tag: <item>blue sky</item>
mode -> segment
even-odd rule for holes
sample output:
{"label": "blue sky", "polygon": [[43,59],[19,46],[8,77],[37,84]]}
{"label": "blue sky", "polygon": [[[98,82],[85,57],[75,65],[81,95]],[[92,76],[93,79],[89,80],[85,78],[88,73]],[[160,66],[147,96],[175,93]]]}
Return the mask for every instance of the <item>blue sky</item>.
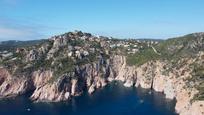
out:
{"label": "blue sky", "polygon": [[198,32],[204,31],[204,0],[0,0],[0,41],[7,40],[22,40],[39,39],[46,38],[52,35],[58,34],[70,31],[79,30],[96,34],[116,37],[123,38],[161,38],[163,39],[177,36],[182,35],[189,33]]}

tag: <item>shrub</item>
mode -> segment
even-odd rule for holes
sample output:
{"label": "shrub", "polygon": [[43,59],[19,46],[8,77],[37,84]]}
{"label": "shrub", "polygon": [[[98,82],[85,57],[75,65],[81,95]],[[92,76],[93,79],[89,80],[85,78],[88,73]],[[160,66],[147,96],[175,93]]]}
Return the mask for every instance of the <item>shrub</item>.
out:
{"label": "shrub", "polygon": [[147,49],[145,49],[135,54],[128,54],[127,57],[127,64],[130,65],[137,65],[138,66],[143,64],[149,61],[159,59],[160,56],[153,51],[153,49],[149,48]]}

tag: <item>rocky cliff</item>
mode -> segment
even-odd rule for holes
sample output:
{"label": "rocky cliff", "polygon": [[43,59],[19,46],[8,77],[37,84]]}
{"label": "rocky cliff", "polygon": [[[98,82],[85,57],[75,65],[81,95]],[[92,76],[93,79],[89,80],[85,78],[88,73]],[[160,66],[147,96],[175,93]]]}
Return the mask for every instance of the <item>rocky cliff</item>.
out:
{"label": "rocky cliff", "polygon": [[[93,49],[90,45],[84,46],[80,48],[79,45],[81,45],[76,38],[80,37],[86,41],[94,39],[91,43],[94,43],[94,47],[98,47],[96,43],[101,43],[105,42],[94,38],[91,39],[89,34],[85,34],[80,32],[75,33],[71,33],[52,38],[51,41],[39,46],[35,49],[20,49],[16,52],[21,52],[21,55],[16,56],[25,59],[25,63],[16,61],[17,64],[11,65],[13,58],[6,62],[0,69],[0,98],[4,98],[13,97],[24,94],[28,92],[32,92],[30,99],[36,102],[43,102],[41,101],[52,102],[65,101],[70,99],[74,96],[77,96],[87,90],[91,95],[96,90],[103,87],[109,82],[118,80],[123,82],[125,87],[140,87],[148,89],[152,89],[159,92],[163,92],[166,96],[166,98],[177,100],[175,108],[180,115],[204,115],[204,101],[201,99],[195,99],[195,96],[200,96],[199,94],[200,90],[195,86],[202,85],[201,82],[197,82],[202,79],[194,79],[195,77],[194,72],[199,73],[192,68],[192,65],[198,64],[202,65],[204,56],[202,51],[195,53],[195,57],[183,57],[176,61],[176,64],[165,59],[161,59],[151,60],[139,65],[128,65],[127,56],[120,52],[122,49],[118,52],[114,51],[110,53],[110,49],[106,47],[101,47]],[[193,45],[188,44],[187,48],[193,46],[194,48],[203,47],[201,43],[196,41]],[[90,54],[94,51],[96,55]],[[99,44],[105,46],[108,44]],[[70,41],[70,39],[74,39],[74,41]],[[181,48],[185,49],[186,47]],[[68,44],[72,43],[72,45]]]}

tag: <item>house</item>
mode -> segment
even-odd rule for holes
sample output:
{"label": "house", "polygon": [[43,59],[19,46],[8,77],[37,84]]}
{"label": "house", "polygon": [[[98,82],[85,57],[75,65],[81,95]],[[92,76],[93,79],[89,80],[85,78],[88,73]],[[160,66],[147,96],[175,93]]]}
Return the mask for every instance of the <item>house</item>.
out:
{"label": "house", "polygon": [[79,46],[75,46],[74,49],[79,50],[82,48]]}
{"label": "house", "polygon": [[69,44],[68,49],[69,51],[73,51],[74,49],[74,47],[70,45]]}
{"label": "house", "polygon": [[9,52],[5,50],[6,51],[3,51],[4,54]]}
{"label": "house", "polygon": [[136,48],[137,46],[135,43],[134,47]]}
{"label": "house", "polygon": [[5,58],[12,56],[14,54],[11,52],[7,53],[2,54],[2,57]]}
{"label": "house", "polygon": [[110,47],[113,48],[117,46],[115,44],[111,44]]}
{"label": "house", "polygon": [[83,51],[83,55],[86,56],[90,55],[89,54],[89,52],[87,51]]}
{"label": "house", "polygon": [[136,49],[132,49],[132,52],[136,53],[137,52],[140,50]]}
{"label": "house", "polygon": [[89,50],[93,53],[95,53],[95,48],[90,48]]}
{"label": "house", "polygon": [[129,47],[131,45],[126,44],[122,46],[126,47]]}
{"label": "house", "polygon": [[77,58],[81,59],[81,56],[80,51],[76,50],[78,51],[75,51],[75,55]]}
{"label": "house", "polygon": [[122,46],[122,45],[123,44],[119,43],[115,46],[119,47]]}
{"label": "house", "polygon": [[70,57],[72,57],[73,53],[74,52],[69,52],[68,55]]}

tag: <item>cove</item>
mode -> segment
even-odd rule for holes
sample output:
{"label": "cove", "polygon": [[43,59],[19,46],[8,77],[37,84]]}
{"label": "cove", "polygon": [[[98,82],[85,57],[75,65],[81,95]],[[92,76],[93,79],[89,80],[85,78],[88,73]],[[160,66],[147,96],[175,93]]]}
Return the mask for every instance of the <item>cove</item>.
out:
{"label": "cove", "polygon": [[166,99],[164,94],[160,93],[139,88],[132,88],[134,87],[128,88],[123,86],[122,83],[117,82],[113,82],[103,88],[97,90],[94,94],[90,95],[87,93],[83,93],[81,96],[75,97],[70,100],[66,102],[50,103],[33,103],[28,99],[28,95],[16,97],[15,99],[8,99],[0,101],[0,115],[177,115],[174,109],[175,105],[175,101],[170,100]]}

